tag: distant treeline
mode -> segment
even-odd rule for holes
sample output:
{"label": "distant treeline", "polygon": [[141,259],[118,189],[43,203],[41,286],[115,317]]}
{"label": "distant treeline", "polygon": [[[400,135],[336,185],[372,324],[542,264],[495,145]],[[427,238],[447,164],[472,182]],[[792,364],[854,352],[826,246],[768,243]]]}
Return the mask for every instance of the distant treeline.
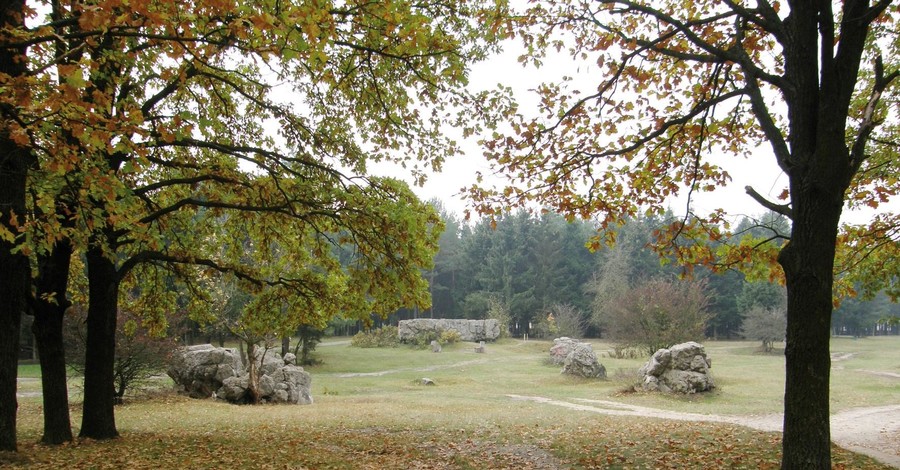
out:
{"label": "distant treeline", "polygon": [[[433,305],[429,310],[406,309],[399,311],[382,323],[395,323],[401,319],[420,317],[447,318],[485,318],[492,298],[504,305],[511,316],[510,330],[513,335],[529,334],[558,304],[574,307],[586,326],[585,336],[596,337],[605,336],[599,319],[603,303],[595,301],[604,266],[610,263],[625,267],[623,274],[628,284],[633,286],[654,278],[677,279],[683,268],[674,263],[661,264],[659,256],[648,247],[655,230],[668,223],[664,217],[638,217],[617,228],[617,243],[612,249],[605,246],[593,253],[586,246],[597,233],[597,227],[590,221],[577,220],[568,222],[559,214],[548,212],[537,214],[520,211],[490,219],[482,218],[473,223],[464,221],[443,209],[440,203],[434,202],[446,225],[433,269],[424,273],[430,284]],[[715,275],[701,266],[693,270],[693,276],[704,280],[710,317],[706,327],[706,336],[712,338],[735,338],[740,336],[743,317],[753,305],[775,306],[784,299],[783,287],[765,282],[748,282],[743,274],[733,270]],[[832,323],[835,334],[860,336],[880,334],[899,334],[896,318],[900,318],[900,307],[882,294],[871,300],[847,299],[835,310]],[[735,233],[752,232],[763,220],[767,226],[766,234],[773,229],[788,233],[787,222],[772,215],[764,215],[757,220],[748,218],[738,224]]]}

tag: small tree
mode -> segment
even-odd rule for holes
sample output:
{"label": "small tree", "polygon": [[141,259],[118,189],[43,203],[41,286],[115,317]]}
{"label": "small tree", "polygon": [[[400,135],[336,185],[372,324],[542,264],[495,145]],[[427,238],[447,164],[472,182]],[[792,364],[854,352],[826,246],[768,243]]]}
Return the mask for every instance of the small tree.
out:
{"label": "small tree", "polygon": [[538,321],[534,323],[531,333],[534,337],[541,338],[553,338],[561,335],[555,316],[552,312],[545,312],[538,317]]}
{"label": "small tree", "polygon": [[488,298],[488,305],[487,318],[497,320],[499,324],[500,330],[499,338],[506,338],[510,336],[509,328],[512,317],[506,304],[497,296],[492,296]]}
{"label": "small tree", "polygon": [[559,335],[577,338],[583,337],[585,333],[587,321],[580,310],[570,304],[553,304],[547,309],[554,319],[555,323]]}
{"label": "small tree", "polygon": [[787,321],[786,312],[784,308],[766,308],[759,306],[755,306],[748,311],[744,319],[741,334],[745,338],[758,340],[762,342],[762,348],[764,352],[771,352],[774,348],[774,342],[784,339],[786,333]]}
{"label": "small tree", "polygon": [[701,339],[710,316],[706,309],[708,302],[704,281],[678,281],[656,278],[629,290],[626,294],[610,305],[610,309],[604,312],[605,323],[609,325],[610,335],[627,347],[640,347],[651,354],[655,351],[678,343]]}
{"label": "small tree", "polygon": [[321,342],[324,331],[314,326],[304,324],[297,329],[298,341],[294,349],[294,353],[297,358],[297,363],[301,365],[311,365],[317,362],[312,356],[317,344]]}
{"label": "small tree", "polygon": [[[162,336],[153,335],[141,322],[140,315],[120,310],[117,321],[114,370],[114,393],[117,404],[121,404],[126,393],[140,387],[148,379],[164,370],[168,359],[177,346],[177,334]],[[77,306],[70,309],[70,313],[65,316],[67,324],[64,330],[67,354],[70,366],[83,375],[87,334],[86,321],[87,313],[85,307]]]}

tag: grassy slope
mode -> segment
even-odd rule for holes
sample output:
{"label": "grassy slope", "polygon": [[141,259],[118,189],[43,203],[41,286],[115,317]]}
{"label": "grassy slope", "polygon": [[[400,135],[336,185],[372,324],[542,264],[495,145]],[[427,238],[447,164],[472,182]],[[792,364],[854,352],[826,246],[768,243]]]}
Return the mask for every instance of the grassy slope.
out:
{"label": "grassy slope", "polygon": [[[779,436],[731,426],[676,422],[586,414],[536,403],[513,401],[505,394],[534,395],[560,399],[593,398],[682,411],[723,414],[780,412],[783,381],[783,355],[756,355],[751,343],[721,342],[708,344],[719,392],[685,399],[649,394],[618,394],[624,383],[577,380],[559,375],[557,368],[542,364],[550,343],[510,341],[488,345],[488,354],[475,354],[470,344],[447,346],[441,354],[409,349],[359,349],[340,344],[318,348],[324,364],[312,368],[314,406],[235,406],[208,400],[198,401],[167,394],[117,408],[117,422],[124,437],[110,442],[79,442],[72,446],[49,448],[33,444],[40,438],[40,399],[20,399],[20,455],[0,457],[0,462],[28,468],[218,468],[223,466],[257,468],[690,468],[706,467],[777,468]],[[855,353],[853,359],[835,363],[833,378],[834,409],[897,402],[896,379],[871,375],[861,370],[899,371],[896,359],[900,338],[835,339],[833,351]],[[849,468],[880,468],[873,461],[837,449],[834,463]],[[601,358],[608,371],[638,367],[642,361]],[[341,377],[348,373],[369,373],[387,370],[397,371],[379,376]],[[415,383],[424,376],[438,383],[432,387]],[[81,422],[76,406],[73,424]],[[606,349],[602,343],[595,342],[597,352]]]}

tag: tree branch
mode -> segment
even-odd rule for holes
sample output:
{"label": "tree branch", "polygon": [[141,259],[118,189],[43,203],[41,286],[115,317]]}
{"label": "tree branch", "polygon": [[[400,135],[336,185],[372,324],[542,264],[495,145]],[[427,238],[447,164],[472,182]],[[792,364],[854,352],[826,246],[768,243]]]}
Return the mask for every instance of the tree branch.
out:
{"label": "tree branch", "polygon": [[776,204],[768,200],[757,192],[750,186],[746,186],[745,191],[748,195],[765,208],[785,216],[793,221],[793,213],[791,207],[786,204]]}

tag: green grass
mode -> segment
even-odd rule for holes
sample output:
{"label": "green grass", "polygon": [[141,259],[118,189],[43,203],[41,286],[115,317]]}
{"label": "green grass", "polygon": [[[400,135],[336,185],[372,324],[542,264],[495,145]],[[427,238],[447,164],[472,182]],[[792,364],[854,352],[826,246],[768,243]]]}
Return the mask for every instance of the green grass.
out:
{"label": "green grass", "polygon": [[41,373],[40,364],[36,363],[25,363],[18,366],[18,377],[23,378],[41,378]]}
{"label": "green grass", "polygon": [[[313,375],[313,406],[236,406],[210,400],[192,400],[168,393],[132,400],[115,411],[122,438],[106,442],[80,441],[65,447],[38,446],[41,428],[40,400],[20,399],[18,456],[0,455],[0,463],[16,468],[238,468],[665,468],[778,468],[780,436],[729,425],[658,420],[586,413],[539,403],[511,400],[507,394],[538,396],[568,401],[585,398],[696,413],[737,414],[780,412],[783,390],[784,356],[759,354],[751,342],[707,342],[718,387],[717,392],[684,398],[656,394],[620,393],[625,382],[581,380],[559,375],[559,369],[544,362],[550,342],[506,340],[487,346],[487,354],[476,354],[468,343],[446,346],[441,354],[407,348],[361,349],[338,343],[317,349],[323,364],[307,368]],[[897,403],[897,379],[875,376],[865,370],[898,371],[897,355],[900,337],[857,339],[836,338],[831,349],[854,354],[850,360],[835,362],[832,377],[833,412],[855,406]],[[886,468],[865,457],[834,448],[834,465],[849,468]],[[643,361],[601,358],[609,373],[639,367]],[[435,380],[436,386],[422,386],[418,382],[423,376]],[[77,431],[80,409],[75,405],[72,419]],[[594,340],[594,350],[605,351],[609,345]],[[392,371],[381,375],[347,375]]]}

